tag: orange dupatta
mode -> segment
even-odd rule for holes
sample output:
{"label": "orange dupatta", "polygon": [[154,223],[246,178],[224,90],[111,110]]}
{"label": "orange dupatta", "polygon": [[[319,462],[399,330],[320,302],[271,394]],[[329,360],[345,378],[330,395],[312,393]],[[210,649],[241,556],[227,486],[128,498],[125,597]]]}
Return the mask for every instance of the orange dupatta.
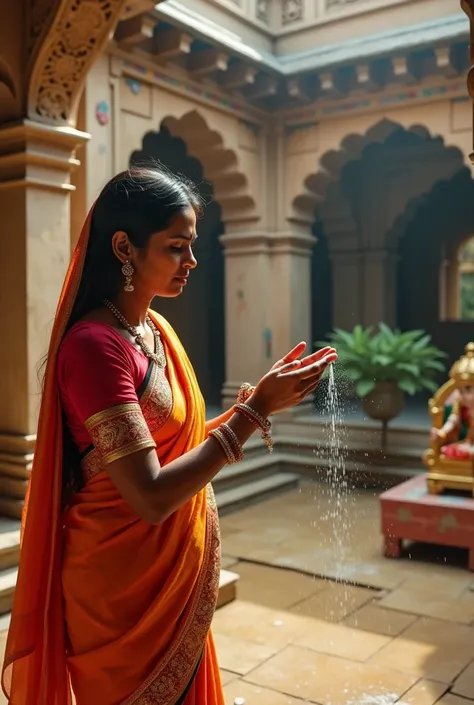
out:
{"label": "orange dupatta", "polygon": [[[62,580],[62,541],[63,537],[61,509],[62,459],[62,412],[57,381],[57,355],[79,286],[90,232],[91,208],[74,252],[61,293],[52,333],[40,412],[35,456],[23,515],[21,560],[2,675],[2,687],[11,705],[72,705],[67,661]],[[192,676],[205,642],[196,645],[196,636],[202,637],[204,625],[212,619],[213,605],[208,609],[218,590],[218,564],[214,555],[214,577],[211,591],[202,590],[202,575],[195,581],[197,588],[193,594],[193,608],[201,619],[200,627],[185,605],[181,610],[178,634],[165,650],[165,655],[132,694],[125,697],[123,703],[156,702],[148,697],[156,686],[157,703],[171,705]],[[206,512],[206,488],[176,513],[175,527],[183,517],[196,521],[195,538],[206,535],[210,523],[216,524],[212,505]],[[196,427],[191,407],[190,420],[183,428],[177,450],[178,456],[204,439],[204,423],[203,408],[199,409],[199,421]],[[177,347],[175,358],[180,374],[189,387],[185,391],[188,403],[192,404],[200,393],[185,353]],[[170,688],[169,679],[175,675],[172,670],[173,660],[182,664],[183,654],[187,660],[184,668],[178,669],[181,679]],[[204,565],[206,550],[218,551],[217,531],[212,543],[202,541],[202,561]],[[158,323],[173,345],[177,343],[171,330],[159,318]],[[168,690],[162,700],[158,690],[163,684],[156,681],[162,671]],[[205,651],[203,661],[212,661],[212,648]],[[183,582],[194,582],[187,566]],[[222,703],[218,692],[211,702]],[[201,702],[192,695],[190,701]],[[214,672],[215,666],[213,662],[209,671]],[[167,462],[174,458],[170,452]],[[191,647],[194,635],[194,653]]]}

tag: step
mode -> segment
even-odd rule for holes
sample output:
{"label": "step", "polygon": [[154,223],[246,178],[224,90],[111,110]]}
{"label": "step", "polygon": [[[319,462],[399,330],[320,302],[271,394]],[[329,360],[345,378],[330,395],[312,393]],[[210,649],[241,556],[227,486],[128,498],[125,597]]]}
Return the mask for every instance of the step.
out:
{"label": "step", "polygon": [[225,606],[236,599],[237,587],[237,583],[239,579],[239,575],[234,572],[222,569],[221,568],[220,574],[218,599],[216,609]]}
{"label": "step", "polygon": [[259,479],[262,474],[269,474],[274,475],[279,468],[278,465],[279,456],[276,452],[270,455],[265,449],[260,454],[243,460],[237,463],[225,466],[217,475],[213,481],[213,485],[216,492],[220,492],[251,481]]}
{"label": "step", "polygon": [[18,568],[14,567],[0,571],[0,615],[5,615],[11,611],[13,603],[13,599],[18,573]]}
{"label": "step", "polygon": [[5,517],[16,519],[21,519],[22,515],[23,508],[24,502],[23,500],[13,498],[5,496],[0,496],[0,516]]}
{"label": "step", "polygon": [[280,472],[255,480],[247,482],[241,485],[227,489],[219,490],[219,488],[215,489],[217,505],[221,514],[236,510],[243,505],[247,506],[251,503],[257,502],[271,495],[279,492],[297,487],[300,477],[294,473],[287,473]]}
{"label": "step", "polygon": [[[7,571],[0,571],[0,633],[8,630],[10,623],[13,596],[17,575],[17,570],[12,569]],[[232,571],[221,569],[220,574],[218,599],[216,609],[225,606],[236,599],[237,589],[237,584],[239,579],[239,575]]]}
{"label": "step", "polygon": [[0,571],[10,568],[18,566],[20,551],[20,523],[19,521],[2,518],[0,521]]}

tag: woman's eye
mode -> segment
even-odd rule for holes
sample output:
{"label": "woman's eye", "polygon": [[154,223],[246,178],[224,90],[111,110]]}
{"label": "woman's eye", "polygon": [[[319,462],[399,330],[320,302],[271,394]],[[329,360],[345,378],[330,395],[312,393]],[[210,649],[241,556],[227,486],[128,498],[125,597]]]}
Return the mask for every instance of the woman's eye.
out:
{"label": "woman's eye", "polygon": [[171,246],[171,250],[178,253],[182,251],[182,247],[176,246]]}

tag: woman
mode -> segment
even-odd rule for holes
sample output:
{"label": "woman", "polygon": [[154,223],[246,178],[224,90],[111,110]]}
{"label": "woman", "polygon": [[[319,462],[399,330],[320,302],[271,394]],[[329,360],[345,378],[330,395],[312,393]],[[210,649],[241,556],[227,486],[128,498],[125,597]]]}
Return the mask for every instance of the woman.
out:
{"label": "woman", "polygon": [[236,407],[206,426],[204,404],[191,366],[170,324],[148,309],[154,296],[173,297],[180,295],[197,263],[193,251],[201,202],[195,187],[161,168],[133,168],[115,177],[102,191],[84,226],[67,275],[56,314],[46,370],[35,457],[25,510],[20,569],[3,672],[3,688],[11,705],[68,705],[71,701],[70,683],[78,705],[220,705],[224,704],[210,627],[218,591],[220,546],[217,514],[210,481],[225,464],[242,458],[242,446],[257,428],[271,449],[269,415],[300,402],[315,387],[324,368],[337,357],[330,348],[300,360],[305,344],[299,345],[271,369],[255,388],[243,387]]}

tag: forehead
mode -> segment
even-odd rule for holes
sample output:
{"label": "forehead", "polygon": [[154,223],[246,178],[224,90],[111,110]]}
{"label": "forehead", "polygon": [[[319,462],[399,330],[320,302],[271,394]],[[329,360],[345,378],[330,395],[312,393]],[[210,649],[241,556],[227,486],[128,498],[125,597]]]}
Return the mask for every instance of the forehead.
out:
{"label": "forehead", "polygon": [[179,212],[174,215],[167,230],[168,235],[181,234],[189,238],[195,237],[196,231],[196,215],[192,207],[189,207],[184,210]]}

